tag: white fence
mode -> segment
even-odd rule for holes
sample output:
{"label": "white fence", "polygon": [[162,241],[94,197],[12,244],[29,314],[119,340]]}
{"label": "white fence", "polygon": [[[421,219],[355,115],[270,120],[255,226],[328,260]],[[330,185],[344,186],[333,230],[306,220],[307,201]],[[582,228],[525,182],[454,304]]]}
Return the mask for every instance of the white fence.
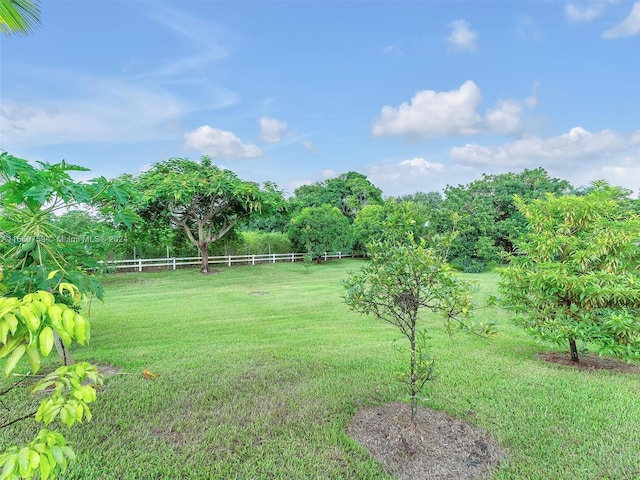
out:
{"label": "white fence", "polygon": [[[179,267],[200,266],[202,262],[200,257],[187,257],[177,258],[134,259],[122,260],[113,260],[104,262],[110,269],[134,271],[142,272],[145,269],[171,269],[175,270]],[[222,256],[210,256],[208,260],[209,265],[218,265],[231,266],[235,264],[254,265],[264,263],[291,262],[296,262],[303,261],[305,253],[287,253],[285,254],[234,255]],[[322,256],[323,260],[350,258],[361,258],[364,256],[358,253],[346,254],[341,252],[331,253],[325,252]]]}

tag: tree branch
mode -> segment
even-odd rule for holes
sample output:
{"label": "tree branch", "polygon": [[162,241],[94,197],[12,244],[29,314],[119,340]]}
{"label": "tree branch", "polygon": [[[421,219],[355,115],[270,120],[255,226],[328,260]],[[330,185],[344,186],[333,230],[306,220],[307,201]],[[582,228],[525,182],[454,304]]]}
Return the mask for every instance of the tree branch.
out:
{"label": "tree branch", "polygon": [[4,428],[31,417],[34,417],[37,412],[37,410],[28,414],[13,420],[2,425],[0,425],[0,429]]}

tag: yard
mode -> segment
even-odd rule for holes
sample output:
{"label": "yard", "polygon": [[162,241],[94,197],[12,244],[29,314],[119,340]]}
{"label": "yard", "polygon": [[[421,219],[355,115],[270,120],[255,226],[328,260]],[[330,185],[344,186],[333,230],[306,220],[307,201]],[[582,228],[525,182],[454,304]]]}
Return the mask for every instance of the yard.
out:
{"label": "yard", "polygon": [[[308,274],[300,263],[225,268],[212,275],[201,275],[192,270],[111,275],[105,279],[106,303],[92,303],[92,338],[89,347],[74,349],[74,358],[116,367],[118,373],[107,378],[92,409],[93,421],[62,432],[73,441],[78,458],[64,478],[88,480],[93,479],[326,478],[373,479],[388,478],[379,464],[345,432],[357,410],[398,400],[394,375],[403,364],[392,345],[405,341],[391,325],[351,312],[342,301],[342,280],[361,263],[347,259],[309,268]],[[506,450],[506,456],[493,479],[628,479],[640,477],[640,375],[578,370],[542,361],[533,355],[551,349],[529,339],[524,332],[512,326],[502,309],[480,310],[479,314],[498,322],[500,337],[489,340],[459,334],[451,342],[434,321],[433,340],[438,378],[429,384],[427,406],[486,429]],[[31,437],[39,427],[28,420],[0,431],[0,439],[21,442]],[[480,286],[479,298],[497,291],[497,274],[467,275]],[[144,369],[158,375],[154,380],[143,379]]]}

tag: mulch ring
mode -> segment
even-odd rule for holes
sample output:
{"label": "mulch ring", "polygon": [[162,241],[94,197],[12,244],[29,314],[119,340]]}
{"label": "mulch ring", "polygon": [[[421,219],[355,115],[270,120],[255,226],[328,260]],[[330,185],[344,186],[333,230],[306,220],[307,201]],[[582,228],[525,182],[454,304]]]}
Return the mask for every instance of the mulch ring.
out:
{"label": "mulch ring", "polygon": [[535,354],[536,358],[549,362],[572,367],[577,369],[590,371],[601,370],[605,370],[616,373],[640,374],[640,366],[636,364],[630,364],[622,360],[607,358],[592,354],[580,355],[578,363],[572,362],[569,353],[557,352],[542,352]]}
{"label": "mulch ring", "polygon": [[417,422],[414,427],[410,421],[410,405],[401,403],[393,403],[381,406],[363,409],[356,414],[347,432],[360,444],[365,447],[387,472],[400,480],[447,480],[467,480],[485,478],[498,466],[500,460],[504,455],[504,450],[483,430],[439,411],[423,408],[419,408]]}

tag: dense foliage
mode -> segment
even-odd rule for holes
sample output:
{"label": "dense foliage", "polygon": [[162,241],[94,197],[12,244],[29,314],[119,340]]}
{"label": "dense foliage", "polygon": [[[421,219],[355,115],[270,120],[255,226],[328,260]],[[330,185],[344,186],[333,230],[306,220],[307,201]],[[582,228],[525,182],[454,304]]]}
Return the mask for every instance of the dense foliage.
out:
{"label": "dense foliage", "polygon": [[[126,182],[109,180],[100,177],[81,183],[71,178],[71,173],[88,171],[87,169],[62,162],[55,164],[39,162],[34,166],[25,160],[17,158],[5,152],[0,155],[0,205],[2,209],[0,227],[5,245],[3,263],[9,294],[24,295],[36,288],[53,291],[55,286],[61,282],[76,284],[82,294],[94,294],[101,298],[103,292],[100,285],[88,271],[97,268],[100,257],[92,254],[93,249],[105,250],[118,243],[122,237],[103,223],[94,224],[90,231],[81,229],[69,232],[67,220],[76,214],[68,213],[66,219],[58,218],[58,214],[70,210],[91,208],[98,211],[101,218],[108,219],[111,224],[131,225],[136,215],[128,206],[128,202],[136,195],[132,186]],[[53,269],[57,272],[53,277],[48,276]]]}
{"label": "dense foliage", "polygon": [[[101,383],[101,376],[96,367],[86,363],[72,364],[68,350],[74,342],[83,345],[90,339],[90,324],[82,311],[85,294],[103,295],[101,284],[88,272],[90,252],[87,243],[103,244],[110,242],[99,225],[90,237],[75,238],[65,228],[65,222],[57,218],[55,213],[73,208],[95,208],[114,223],[130,223],[134,215],[126,208],[132,192],[128,185],[100,178],[81,183],[73,180],[69,173],[86,169],[61,162],[53,165],[40,162],[36,166],[5,153],[0,154],[0,226],[4,243],[0,276],[0,358],[5,358],[3,372],[6,377],[12,374],[26,357],[29,367],[27,378],[40,372],[42,358],[49,356],[55,345],[64,365],[36,382],[30,389],[32,394],[45,393],[38,410],[27,414],[18,407],[18,417],[2,425],[6,426],[32,417],[46,426],[57,420],[68,427],[92,418],[88,405],[96,399],[95,385]],[[3,479],[30,478],[38,474],[42,479],[54,478],[66,470],[68,462],[76,457],[63,436],[56,431],[43,427],[30,443],[23,446],[9,445],[0,456]],[[77,215],[69,213],[67,219],[77,223]],[[15,388],[15,384],[1,393],[5,394]]]}
{"label": "dense foliage", "polygon": [[397,241],[397,232],[403,232],[403,239],[409,234],[416,239],[426,239],[430,237],[428,213],[423,206],[412,202],[399,203],[391,198],[380,205],[370,205],[363,208],[357,215],[353,225],[355,248],[360,251],[367,251],[369,244],[390,240]]}
{"label": "dense foliage", "polygon": [[526,220],[530,230],[516,242],[516,251],[509,256],[509,266],[503,269],[501,288],[505,304],[518,315],[517,320],[526,330],[536,337],[561,344],[569,344],[573,361],[578,362],[579,358],[576,342],[597,347],[598,353],[640,360],[640,276],[637,269],[640,264],[640,217],[631,210],[629,201],[620,189],[603,186],[583,196],[549,194],[544,198],[528,203],[516,196],[515,205]]}
{"label": "dense foliage", "polygon": [[0,0],[0,33],[9,36],[16,34],[20,34],[27,35],[37,28],[40,24],[41,13],[39,0]]}
{"label": "dense foliage", "polygon": [[348,218],[353,221],[361,209],[368,205],[382,204],[382,191],[368,180],[365,175],[351,171],[329,179],[309,185],[304,185],[295,190],[295,194],[292,202],[295,210],[301,210],[307,207],[319,207],[323,205],[329,205],[337,208]]}
{"label": "dense foliage", "polygon": [[294,246],[299,251],[310,253],[314,259],[319,260],[325,252],[350,252],[353,244],[353,238],[351,225],[348,219],[338,208],[326,204],[318,207],[306,207],[291,219],[286,231]]}
{"label": "dense foliage", "polygon": [[522,215],[515,206],[514,194],[526,200],[541,198],[548,193],[564,193],[570,189],[569,183],[563,180],[549,177],[545,169],[540,168],[533,170],[525,170],[519,174],[509,173],[494,175],[484,175],[479,179],[465,186],[447,187],[444,199],[431,218],[434,228],[439,232],[449,231],[455,224],[459,234],[450,249],[450,259],[458,259],[461,264],[477,270],[482,265],[500,260],[502,252],[512,252],[513,242],[525,231],[526,223]]}
{"label": "dense foliage", "polygon": [[214,166],[208,157],[203,157],[199,163],[183,158],[173,158],[156,164],[149,170],[140,175],[137,184],[144,198],[139,208],[140,215],[148,221],[174,225],[184,231],[192,244],[197,247],[202,258],[201,272],[209,273],[208,257],[209,253],[209,245],[225,236],[239,221],[254,212],[267,212],[279,209],[282,204],[282,194],[273,183],[268,182],[261,186],[254,182],[242,181],[233,172]]}

